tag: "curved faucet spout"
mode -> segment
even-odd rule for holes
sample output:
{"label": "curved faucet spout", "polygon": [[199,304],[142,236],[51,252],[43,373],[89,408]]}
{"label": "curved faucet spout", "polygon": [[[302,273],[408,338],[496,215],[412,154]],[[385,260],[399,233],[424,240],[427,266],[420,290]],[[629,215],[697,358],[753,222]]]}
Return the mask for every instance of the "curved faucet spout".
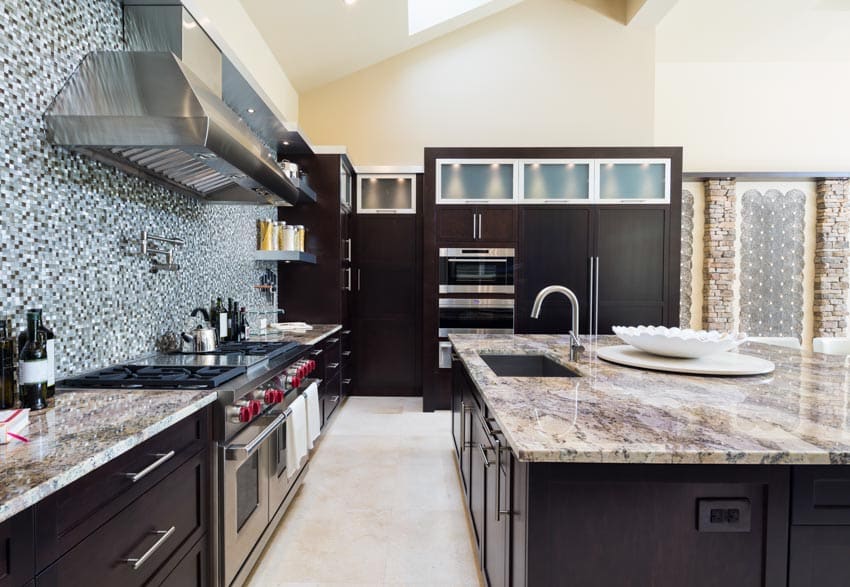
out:
{"label": "curved faucet spout", "polygon": [[579,305],[577,297],[571,290],[563,286],[553,285],[544,288],[539,291],[534,301],[531,313],[531,318],[538,319],[542,306],[543,301],[551,294],[556,293],[564,295],[570,301],[572,313],[572,326],[570,332],[570,360],[575,361],[577,352],[583,350],[579,336]]}

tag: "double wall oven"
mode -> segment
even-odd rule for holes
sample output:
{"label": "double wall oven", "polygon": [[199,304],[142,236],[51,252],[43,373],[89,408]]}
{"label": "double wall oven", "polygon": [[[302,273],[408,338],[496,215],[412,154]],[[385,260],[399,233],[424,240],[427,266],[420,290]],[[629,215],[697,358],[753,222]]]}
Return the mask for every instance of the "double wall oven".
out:
{"label": "double wall oven", "polygon": [[[514,248],[440,248],[439,253],[439,338],[444,339],[450,334],[509,334],[514,332]],[[451,343],[442,339],[439,343],[439,368],[451,368]]]}

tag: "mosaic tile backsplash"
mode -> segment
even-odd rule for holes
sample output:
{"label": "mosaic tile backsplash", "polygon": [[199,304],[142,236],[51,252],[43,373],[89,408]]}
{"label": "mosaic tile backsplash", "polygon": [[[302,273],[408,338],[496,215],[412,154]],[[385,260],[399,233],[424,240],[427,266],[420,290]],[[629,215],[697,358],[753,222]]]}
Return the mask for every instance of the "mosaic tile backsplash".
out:
{"label": "mosaic tile backsplash", "polygon": [[805,203],[806,197],[802,191],[795,189],[784,193],[774,188],[763,192],[748,189],[742,196],[741,249],[741,329],[750,335],[774,337],[791,336],[799,337],[802,331]]}
{"label": "mosaic tile backsplash", "polygon": [[[275,266],[253,262],[257,218],[276,218],[275,208],[207,205],[47,143],[41,117],[56,94],[87,51],[122,49],[121,4],[116,0],[49,2],[34,0],[5,0],[0,7],[0,49],[2,72],[0,90],[0,314],[14,316],[17,327],[23,328],[25,307],[44,307],[45,321],[57,334],[57,369],[59,377],[104,366],[156,350],[155,343],[164,333],[181,329],[189,312],[196,306],[209,307],[211,296],[233,297],[252,309],[270,307],[253,287],[262,272]],[[151,274],[149,261],[134,254],[142,228],[156,235],[181,237],[187,244],[175,252],[180,271]]]}

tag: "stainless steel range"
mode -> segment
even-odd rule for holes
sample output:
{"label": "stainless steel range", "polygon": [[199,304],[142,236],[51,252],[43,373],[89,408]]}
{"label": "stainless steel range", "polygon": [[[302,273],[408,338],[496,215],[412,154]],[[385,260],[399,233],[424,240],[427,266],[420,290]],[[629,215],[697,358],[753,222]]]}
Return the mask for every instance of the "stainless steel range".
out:
{"label": "stainless steel range", "polygon": [[291,465],[287,461],[287,431],[292,403],[316,380],[309,378],[317,363],[308,355],[309,347],[292,342],[246,343],[226,343],[213,352],[198,354],[179,353],[161,354],[60,382],[61,387],[93,388],[176,389],[215,389],[218,397],[214,407],[213,435],[217,446],[213,465],[215,484],[214,498],[217,518],[212,525],[217,584],[229,587],[242,585],[301,483],[308,466],[306,462],[296,471],[290,471]]}

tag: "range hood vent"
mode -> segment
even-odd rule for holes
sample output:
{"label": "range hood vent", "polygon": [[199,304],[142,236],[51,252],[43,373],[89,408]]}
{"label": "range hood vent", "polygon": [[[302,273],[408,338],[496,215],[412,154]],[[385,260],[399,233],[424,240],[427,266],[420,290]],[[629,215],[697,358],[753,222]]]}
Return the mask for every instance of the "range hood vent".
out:
{"label": "range hood vent", "polygon": [[90,52],[55,99],[45,117],[49,140],[124,170],[209,202],[290,205],[298,202],[303,192],[281,170],[272,151],[250,131],[247,125],[171,52]]}

